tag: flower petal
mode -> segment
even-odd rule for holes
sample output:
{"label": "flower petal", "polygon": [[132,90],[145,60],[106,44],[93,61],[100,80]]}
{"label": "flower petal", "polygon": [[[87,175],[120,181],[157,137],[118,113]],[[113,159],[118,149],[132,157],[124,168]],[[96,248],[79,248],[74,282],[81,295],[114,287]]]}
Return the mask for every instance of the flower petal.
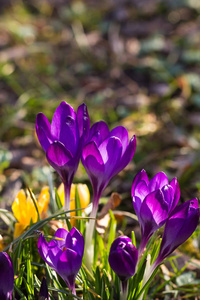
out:
{"label": "flower petal", "polygon": [[165,173],[164,172],[160,172],[158,173],[150,180],[149,185],[149,191],[152,192],[158,189],[161,189],[164,185],[168,185],[169,183],[168,179]]}
{"label": "flower petal", "polygon": [[136,147],[136,140],[135,136],[133,136],[130,141],[129,144],[126,149],[121,159],[120,164],[120,169],[116,172],[119,172],[125,168],[132,159],[135,153]]}
{"label": "flower petal", "polygon": [[179,184],[177,180],[177,178],[173,178],[170,184],[172,187],[174,191],[174,197],[171,207],[171,211],[175,208],[179,201],[180,197],[180,189]]}
{"label": "flower petal", "polygon": [[70,232],[70,234],[72,238],[72,250],[76,251],[82,258],[84,251],[84,239],[81,233],[74,227],[73,227]]}
{"label": "flower petal", "polygon": [[60,249],[63,250],[63,249],[66,245],[66,240],[69,233],[66,229],[62,228],[60,228],[56,231],[55,236],[56,237],[60,239],[61,239],[63,240],[58,240],[56,239],[57,244]]}
{"label": "flower petal", "polygon": [[164,224],[168,216],[168,204],[165,202],[163,194],[160,190],[156,190],[148,195],[147,196],[142,203],[140,213],[142,234],[149,238],[152,234]]}
{"label": "flower petal", "polygon": [[142,181],[144,181],[146,184],[147,185],[149,184],[149,180],[145,170],[144,169],[140,171],[135,177],[133,181],[131,192],[132,197],[135,196],[135,189],[138,184]]}
{"label": "flower petal", "polygon": [[175,208],[171,215],[167,221],[165,227],[158,257],[158,260],[162,261],[165,257],[172,253],[175,249],[189,238],[196,228],[198,224],[199,220],[199,205],[197,199],[193,199],[185,202]]}
{"label": "flower petal", "polygon": [[60,131],[63,125],[67,123],[65,122],[70,122],[72,118],[73,119],[76,120],[76,115],[74,110],[69,104],[64,101],[60,103],[60,104],[55,111],[55,112],[52,119],[51,128],[51,132],[54,137],[55,135],[55,137],[58,141],[60,137]]}
{"label": "flower petal", "polygon": [[13,265],[11,259],[7,253],[5,252],[0,252],[0,294],[0,299],[5,300],[11,300],[12,298],[12,293],[14,285],[14,274]]}
{"label": "flower petal", "polygon": [[84,102],[83,104],[78,107],[77,112],[77,120],[79,131],[79,137],[82,138],[83,138],[83,144],[88,139],[90,127],[90,121],[87,109],[87,107]]}
{"label": "flower petal", "polygon": [[79,136],[76,120],[71,117],[72,116],[67,116],[66,118],[66,122],[63,122],[63,123],[60,129],[59,142],[61,142],[70,153],[74,156],[76,155],[78,147]]}
{"label": "flower petal", "polygon": [[35,127],[36,125],[36,131],[39,141],[41,145],[44,150],[45,152],[49,146],[54,140],[54,139],[51,133],[51,129],[50,124],[47,118],[43,113],[39,113],[36,118],[36,122]]}
{"label": "flower petal", "polygon": [[84,148],[83,147],[82,155],[82,159],[83,163],[85,161],[87,157],[91,156],[95,158],[97,162],[101,165],[103,165],[104,162],[103,161],[102,157],[98,148],[97,147],[97,146],[94,141],[89,142],[91,143],[86,144]]}
{"label": "flower petal", "polygon": [[62,254],[59,258],[57,265],[58,274],[60,275],[67,284],[69,289],[71,290],[73,287],[75,282],[75,278],[78,272],[81,267],[82,261],[82,257],[80,256],[74,251],[68,248],[67,248]]}
{"label": "flower petal", "polygon": [[[121,166],[121,162],[120,160],[122,152],[122,146],[121,142],[118,138],[114,137],[110,137],[104,147],[102,147],[105,141],[100,145],[99,149],[103,158],[105,165],[105,177],[109,179],[111,178],[118,173],[118,171]],[[105,148],[106,145],[106,150]]]}
{"label": "flower petal", "polygon": [[89,140],[91,141],[95,141],[95,142],[97,145],[98,146],[107,138],[109,137],[110,133],[109,129],[106,123],[102,121],[98,122],[96,122],[91,128],[89,134]]}
{"label": "flower petal", "polygon": [[72,157],[71,153],[65,148],[63,144],[57,141],[52,144],[51,144],[47,150],[46,154],[48,162],[57,170],[60,167],[62,167],[70,161]]}
{"label": "flower petal", "polygon": [[172,185],[167,185],[163,186],[161,190],[163,194],[165,201],[168,205],[168,214],[171,210],[171,209],[174,197],[174,191],[172,187],[170,186]]}
{"label": "flower petal", "polygon": [[122,155],[123,155],[129,143],[129,138],[127,129],[122,126],[118,126],[111,130],[110,135],[111,136],[118,137],[122,144]]}
{"label": "flower petal", "polygon": [[49,257],[48,253],[49,251],[49,245],[45,239],[43,235],[44,234],[41,234],[38,240],[37,247],[38,247],[38,251],[43,260],[47,263],[53,268],[55,268],[54,264]]}

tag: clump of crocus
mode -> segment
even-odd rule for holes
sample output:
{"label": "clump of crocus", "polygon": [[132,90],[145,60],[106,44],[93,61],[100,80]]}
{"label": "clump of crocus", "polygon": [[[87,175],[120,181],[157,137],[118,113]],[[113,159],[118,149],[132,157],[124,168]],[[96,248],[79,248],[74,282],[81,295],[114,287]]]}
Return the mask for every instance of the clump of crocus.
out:
{"label": "clump of crocus", "polygon": [[139,249],[139,253],[142,253],[149,239],[155,231],[164,225],[169,215],[173,210],[176,206],[179,200],[180,196],[180,190],[178,182],[174,177],[170,183],[166,175],[162,172],[157,174],[149,181],[148,177],[144,169],[142,171],[137,174],[133,182],[132,189],[131,193],[132,193],[133,204],[141,229],[142,238]]}
{"label": "clump of crocus", "polygon": [[76,114],[74,110],[70,105],[63,101],[57,108],[53,116],[51,124],[43,113],[39,113],[36,118],[36,132],[40,143],[42,147],[46,153],[46,157],[50,165],[57,171],[61,178],[64,184],[65,188],[65,209],[68,210],[70,209],[70,190],[73,178],[78,166],[82,152],[83,145],[88,137],[90,125],[90,123],[86,105],[84,104],[79,106]]}
{"label": "clump of crocus", "polygon": [[[12,209],[15,216],[18,222],[15,225],[14,238],[16,238],[23,233],[27,226],[38,221],[38,213],[39,212],[40,217],[45,216],[48,206],[50,197],[49,193],[49,189],[48,187],[44,187],[41,192],[39,196],[37,201],[33,193],[30,196],[30,191],[27,190],[26,193],[24,190],[20,190],[15,200],[12,205]],[[33,196],[35,200],[35,204],[32,198]],[[36,204],[38,211],[37,213],[37,211],[35,206]]]}
{"label": "clump of crocus", "polygon": [[0,252],[0,299],[3,300],[12,300],[12,295],[14,284],[14,272],[12,262],[10,256],[5,252]]}
{"label": "clump of crocus", "polygon": [[[92,212],[90,217],[95,218],[96,216],[100,197],[103,191],[109,182],[111,178],[123,170],[132,159],[134,155],[136,147],[136,140],[134,135],[129,142],[128,130],[121,126],[117,127],[110,131],[106,123],[102,121],[96,123],[91,127],[87,143],[84,147],[82,153],[82,163],[85,168],[93,187],[93,205]],[[94,220],[90,220],[86,228],[86,252],[85,254],[86,264],[89,269],[93,258],[92,250],[92,239],[94,228]]]}
{"label": "clump of crocus", "polygon": [[48,244],[44,237],[42,233],[40,236],[38,242],[38,249],[39,253],[44,261],[58,273],[63,279],[66,283],[70,291],[72,290],[73,294],[75,294],[75,278],[78,272],[81,267],[84,250],[84,240],[82,235],[74,226],[69,232],[66,230],[61,228],[56,231],[53,241],[52,239]]}
{"label": "clump of crocus", "polygon": [[122,284],[122,292],[121,299],[126,299],[127,289],[127,283],[128,279],[134,275],[138,259],[138,251],[132,243],[131,239],[129,237],[125,236],[120,236],[113,242],[110,249],[109,258],[108,258],[110,266],[119,278]]}
{"label": "clump of crocus", "polygon": [[[75,197],[76,189],[77,187],[78,197],[79,195],[80,204],[81,208],[86,208],[88,205],[90,201],[90,193],[87,185],[85,184],[73,184],[71,185],[70,200],[70,210],[74,210],[76,208],[75,205]],[[64,206],[65,197],[64,184],[62,183],[59,187],[57,191],[61,201],[62,205]],[[72,226],[75,226],[76,222],[76,220],[74,219],[70,219],[70,222]],[[71,211],[73,212],[70,212],[70,216],[76,216],[76,212],[75,211]]]}

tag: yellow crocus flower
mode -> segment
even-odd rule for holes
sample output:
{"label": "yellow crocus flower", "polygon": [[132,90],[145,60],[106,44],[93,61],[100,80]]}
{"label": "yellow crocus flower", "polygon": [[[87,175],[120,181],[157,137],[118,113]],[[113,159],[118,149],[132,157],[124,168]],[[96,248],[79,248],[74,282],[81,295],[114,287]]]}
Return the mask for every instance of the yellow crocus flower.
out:
{"label": "yellow crocus flower", "polygon": [[[81,208],[83,208],[87,207],[90,201],[90,193],[88,188],[86,184],[77,184],[77,189],[80,201]],[[71,185],[70,200],[70,210],[72,210],[76,208],[75,205],[75,197],[76,185],[74,184]],[[64,207],[65,198],[64,191],[64,187],[63,182],[59,187],[57,191],[61,201],[61,202]],[[75,226],[76,219],[71,219],[70,222],[72,226]],[[75,211],[70,213],[71,216],[75,216],[76,214],[76,212]]]}
{"label": "yellow crocus flower", "polygon": [[[29,226],[31,222],[33,223],[37,222],[38,218],[38,215],[34,204],[30,194],[28,190],[27,192],[27,196],[24,190],[20,190],[15,200],[12,205],[12,210],[16,219],[17,219],[18,223],[15,223],[14,239],[15,238],[16,238],[23,233],[27,226]],[[41,217],[46,213],[48,206],[50,197],[49,193],[49,189],[48,187],[44,187],[41,192],[39,196],[38,200],[39,201],[35,200],[36,206],[37,204],[38,211]]]}

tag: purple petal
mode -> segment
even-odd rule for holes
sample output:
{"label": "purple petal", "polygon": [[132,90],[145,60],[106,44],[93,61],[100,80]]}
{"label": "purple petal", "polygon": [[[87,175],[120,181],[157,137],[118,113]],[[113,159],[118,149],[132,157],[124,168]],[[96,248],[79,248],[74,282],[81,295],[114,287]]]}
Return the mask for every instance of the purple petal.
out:
{"label": "purple petal", "polygon": [[99,149],[98,149],[96,144],[93,141],[89,143],[83,148],[82,154],[82,158],[83,166],[86,159],[87,158],[91,156],[95,158],[98,163],[98,164],[103,165],[104,163],[101,155]]}
{"label": "purple petal", "polygon": [[68,118],[67,116],[67,121],[64,123],[62,125],[60,129],[59,142],[61,142],[70,153],[74,156],[75,156],[78,148],[79,136],[77,125],[75,120],[70,116]]}
{"label": "purple petal", "polygon": [[[48,244],[48,251],[46,259],[51,262],[52,262],[53,266],[53,267],[57,272],[57,264],[58,260],[62,253],[65,248],[65,247],[62,249],[59,248],[57,244],[57,241],[53,240],[51,240]],[[49,265],[49,262],[48,263]]]}
{"label": "purple petal", "polygon": [[84,239],[81,233],[74,227],[73,227],[70,232],[70,234],[72,238],[72,250],[76,251],[82,258],[84,251]]}
{"label": "purple petal", "polygon": [[154,232],[156,230],[160,228],[165,222],[168,216],[168,206],[166,202],[164,200],[163,194],[160,190],[156,190],[148,195],[144,200],[142,203],[140,212],[141,222],[141,227],[143,235],[150,237]]}
{"label": "purple petal", "polygon": [[38,247],[38,251],[43,260],[47,263],[53,268],[54,268],[54,264],[50,259],[48,255],[49,247],[49,246],[43,235],[44,234],[41,234],[38,240],[37,247]]}
{"label": "purple petal", "polygon": [[135,212],[136,216],[137,215],[139,223],[143,222],[141,221],[140,212],[142,203],[141,198],[137,197],[132,197],[133,201],[133,205]]}
{"label": "purple petal", "polygon": [[58,167],[61,167],[68,163],[71,160],[72,156],[70,152],[65,148],[63,144],[57,141],[52,144],[51,144],[47,150],[46,154],[48,162],[57,170]]}
{"label": "purple petal", "polygon": [[164,185],[168,185],[169,183],[167,176],[166,177],[165,173],[161,172],[157,174],[150,180],[149,184],[149,188],[150,192],[154,191],[158,189],[161,189]]}
{"label": "purple petal", "polygon": [[75,277],[81,267],[82,262],[82,258],[74,251],[68,248],[62,253],[62,254],[59,259],[57,265],[58,274],[60,275],[67,284],[69,289],[71,290],[73,287],[75,279]]}
{"label": "purple petal", "polygon": [[132,197],[135,196],[135,189],[138,184],[140,181],[144,181],[146,184],[147,185],[149,184],[149,180],[145,170],[144,169],[140,171],[135,177],[133,181],[131,192]]}
{"label": "purple petal", "polygon": [[136,140],[135,136],[133,136],[130,141],[130,142],[123,155],[120,161],[120,163],[117,170],[116,169],[116,174],[123,170],[128,164],[132,159],[134,155],[136,148]]}
{"label": "purple petal", "polygon": [[5,252],[0,252],[0,299],[5,300],[11,300],[12,298],[12,293],[14,285],[14,272],[12,263],[11,259],[7,253]]}
{"label": "purple petal", "polygon": [[165,227],[161,244],[160,251],[158,258],[161,261],[167,256],[175,250],[175,249],[189,238],[197,227],[199,220],[199,205],[197,199],[192,199],[194,200],[189,200],[175,208],[171,215],[167,221]]}
{"label": "purple petal", "polygon": [[[114,137],[110,137],[108,140],[108,142],[104,144],[104,142],[100,145],[99,150],[100,151],[105,164],[105,175],[108,179],[109,178],[113,177],[116,173],[116,169],[117,169],[120,162],[120,160],[122,152],[122,146],[121,142],[118,138]],[[105,148],[106,145],[106,150]]]}
{"label": "purple petal", "polygon": [[55,236],[56,237],[61,239],[63,240],[58,240],[56,239],[57,244],[60,249],[63,250],[63,248],[64,248],[66,244],[66,240],[69,233],[66,229],[62,228],[60,228],[56,231]]}
{"label": "purple petal", "polygon": [[134,191],[134,195],[135,197],[139,197],[142,200],[146,197],[149,192],[149,189],[145,181],[141,180],[136,186]]}
{"label": "purple petal", "polygon": [[119,126],[115,128],[110,132],[110,136],[113,136],[119,138],[120,142],[121,140],[122,146],[122,155],[123,155],[129,143],[129,138],[127,129],[122,126]]}
{"label": "purple petal", "polygon": [[90,121],[87,109],[87,107],[84,102],[83,104],[78,107],[77,114],[77,120],[79,131],[79,135],[80,139],[82,136],[83,140],[83,143],[88,139],[90,127]]}
{"label": "purple petal", "polygon": [[180,197],[180,189],[179,184],[177,180],[177,178],[173,178],[170,184],[172,187],[174,191],[174,197],[171,208],[171,211],[175,208],[179,201]]}
{"label": "purple petal", "polygon": [[53,141],[54,140],[51,134],[51,130],[49,121],[43,113],[39,113],[36,118],[36,131],[39,141],[41,145],[44,150],[45,152],[49,146]]}
{"label": "purple petal", "polygon": [[94,124],[93,125],[90,130],[89,136],[89,140],[94,141],[97,145],[98,146],[107,138],[109,137],[110,133],[109,129],[106,123],[102,121],[101,121]]}
{"label": "purple petal", "polygon": [[74,120],[76,119],[76,115],[74,109],[68,104],[64,101],[60,103],[60,104],[55,111],[55,113],[54,113],[51,125],[51,132],[53,136],[55,136],[59,141],[60,135],[60,130],[63,126],[67,122],[71,123],[71,120],[74,119]]}
{"label": "purple petal", "polygon": [[168,205],[168,213],[169,211],[170,213],[171,209],[173,203],[174,197],[174,191],[172,187],[170,186],[172,185],[166,185],[161,188],[163,189],[161,189],[164,196],[165,201]]}

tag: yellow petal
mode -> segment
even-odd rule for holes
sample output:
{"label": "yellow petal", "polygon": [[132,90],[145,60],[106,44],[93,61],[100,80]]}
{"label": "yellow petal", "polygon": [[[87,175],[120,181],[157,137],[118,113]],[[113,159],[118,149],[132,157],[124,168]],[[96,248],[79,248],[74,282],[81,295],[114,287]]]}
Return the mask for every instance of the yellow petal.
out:
{"label": "yellow petal", "polygon": [[4,248],[3,237],[0,235],[0,253]]}
{"label": "yellow petal", "polygon": [[26,196],[24,190],[20,190],[12,205],[12,210],[14,214],[14,215],[19,222],[21,222],[21,213],[20,204],[21,202],[25,203],[26,201]]}
{"label": "yellow petal", "polygon": [[39,214],[45,213],[47,210],[49,203],[50,200],[49,187],[43,187],[38,199],[38,204]]}
{"label": "yellow petal", "polygon": [[[64,206],[65,200],[64,185],[65,184],[61,183],[57,190],[59,196],[62,204],[62,206]],[[75,200],[75,185],[73,184],[71,185],[70,198],[71,200]],[[70,204],[70,209],[72,209],[71,206]]]}
{"label": "yellow petal", "polygon": [[57,190],[57,192],[60,198],[62,205],[63,207],[64,205],[65,200],[64,189],[64,185],[65,184],[61,183]]}
{"label": "yellow petal", "polygon": [[25,230],[25,229],[27,226],[28,225],[24,225],[20,223],[15,223],[14,240],[15,239],[21,235]]}
{"label": "yellow petal", "polygon": [[28,192],[27,193],[28,195],[26,200],[26,195],[24,190],[20,190],[17,196],[12,205],[12,209],[15,216],[19,223],[20,223],[24,225],[29,225],[32,218],[33,223],[37,221],[37,213],[33,202]]}
{"label": "yellow petal", "polygon": [[[81,208],[86,208],[90,201],[90,193],[88,188],[86,184],[77,184],[77,188],[80,201]],[[76,185],[74,184],[71,185],[70,200],[70,210],[72,210],[76,208],[75,205],[75,197]],[[64,185],[62,182],[57,191],[61,201],[62,205],[64,206],[65,197],[64,192]],[[70,222],[72,226],[75,226],[76,221],[75,219],[71,219]],[[75,216],[76,214],[76,212],[71,212],[70,214],[71,216]]]}
{"label": "yellow petal", "polygon": [[87,207],[90,201],[90,193],[87,185],[85,184],[78,184],[77,186],[80,202],[81,208],[83,208]]}

